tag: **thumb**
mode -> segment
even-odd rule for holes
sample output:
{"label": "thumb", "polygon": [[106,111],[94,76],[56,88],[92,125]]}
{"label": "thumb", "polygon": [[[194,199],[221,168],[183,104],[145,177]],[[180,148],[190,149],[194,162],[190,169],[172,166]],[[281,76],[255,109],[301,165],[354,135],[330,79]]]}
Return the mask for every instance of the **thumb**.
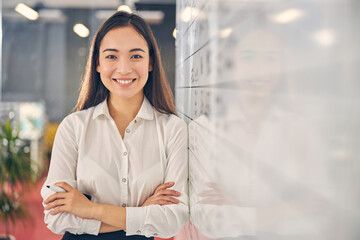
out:
{"label": "thumb", "polygon": [[53,185],[63,188],[65,191],[69,192],[74,189],[72,186],[65,182],[58,182]]}

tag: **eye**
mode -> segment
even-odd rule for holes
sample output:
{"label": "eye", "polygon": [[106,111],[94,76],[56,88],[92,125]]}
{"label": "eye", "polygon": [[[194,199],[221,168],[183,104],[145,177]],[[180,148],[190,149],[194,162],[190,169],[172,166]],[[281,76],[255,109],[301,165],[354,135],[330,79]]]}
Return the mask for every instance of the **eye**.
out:
{"label": "eye", "polygon": [[255,60],[255,57],[252,55],[244,55],[240,58],[244,61],[251,62]]}
{"label": "eye", "polygon": [[141,59],[143,57],[140,55],[134,55],[130,57],[133,59]]}
{"label": "eye", "polygon": [[116,56],[112,55],[109,55],[104,58],[111,59],[116,59]]}

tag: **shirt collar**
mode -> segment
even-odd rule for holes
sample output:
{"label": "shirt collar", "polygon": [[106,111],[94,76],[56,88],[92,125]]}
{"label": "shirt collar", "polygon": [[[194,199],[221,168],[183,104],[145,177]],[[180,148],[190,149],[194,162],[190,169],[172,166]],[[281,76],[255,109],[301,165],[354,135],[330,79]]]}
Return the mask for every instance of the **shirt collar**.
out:
{"label": "shirt collar", "polygon": [[[140,118],[147,120],[151,120],[154,118],[153,113],[153,107],[147,98],[144,96],[142,104],[140,109],[135,118],[135,119]],[[93,119],[94,119],[101,115],[105,115],[107,118],[112,119],[110,115],[107,103],[107,99],[104,100],[104,101],[98,104],[95,108],[93,115]]]}
{"label": "shirt collar", "polygon": [[111,117],[108,109],[107,102],[107,97],[104,101],[95,106],[94,112],[93,115],[93,119],[94,119],[101,115],[105,115],[107,118],[111,119]]}
{"label": "shirt collar", "polygon": [[148,120],[152,120],[154,118],[154,114],[153,107],[149,101],[144,94],[144,97],[142,105],[136,117],[137,118],[142,118]]}

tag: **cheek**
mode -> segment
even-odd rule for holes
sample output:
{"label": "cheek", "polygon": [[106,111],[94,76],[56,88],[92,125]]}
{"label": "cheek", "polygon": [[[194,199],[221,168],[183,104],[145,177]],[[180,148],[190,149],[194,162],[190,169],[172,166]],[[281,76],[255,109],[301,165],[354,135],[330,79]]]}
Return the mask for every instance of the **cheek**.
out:
{"label": "cheek", "polygon": [[149,64],[147,63],[142,63],[142,64],[137,66],[136,68],[138,73],[142,75],[142,76],[147,78],[148,77],[149,69]]}
{"label": "cheek", "polygon": [[242,62],[236,62],[235,65],[234,70],[235,68],[234,74],[238,77],[243,78],[247,78],[253,75],[254,67],[255,66],[251,66],[253,65],[248,63]]}
{"label": "cheek", "polygon": [[106,76],[112,73],[113,71],[113,66],[112,68],[111,64],[103,64],[98,67],[98,68],[100,75],[105,77]]}
{"label": "cheek", "polygon": [[111,68],[107,67],[109,66],[107,66],[102,65],[104,66],[99,67],[99,69],[100,79],[104,86],[109,89],[110,85],[112,81],[111,79],[112,73]]}

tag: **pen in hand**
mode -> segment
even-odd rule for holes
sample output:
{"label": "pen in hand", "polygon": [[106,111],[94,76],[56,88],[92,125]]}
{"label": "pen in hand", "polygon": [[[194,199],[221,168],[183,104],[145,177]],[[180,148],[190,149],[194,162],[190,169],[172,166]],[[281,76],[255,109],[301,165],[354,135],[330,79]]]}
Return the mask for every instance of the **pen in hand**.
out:
{"label": "pen in hand", "polygon": [[56,192],[66,192],[63,188],[53,185],[47,185],[46,187]]}
{"label": "pen in hand", "polygon": [[[46,187],[56,192],[66,192],[63,188],[53,185],[47,185]],[[90,200],[91,200],[91,196],[87,194],[83,193],[85,197],[86,197]]]}

